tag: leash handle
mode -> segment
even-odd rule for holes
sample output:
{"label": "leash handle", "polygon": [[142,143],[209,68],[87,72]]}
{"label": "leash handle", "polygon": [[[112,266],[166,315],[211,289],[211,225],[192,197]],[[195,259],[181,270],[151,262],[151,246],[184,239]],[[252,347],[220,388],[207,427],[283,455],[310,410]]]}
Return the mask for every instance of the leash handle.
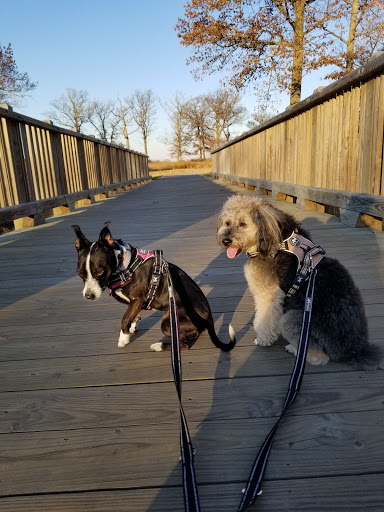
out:
{"label": "leash handle", "polygon": [[177,308],[172,280],[168,265],[165,263],[167,271],[170,317],[171,341],[172,363],[172,367],[176,389],[178,394],[180,410],[180,445],[183,480],[184,502],[186,512],[200,512],[200,508],[194,466],[194,451],[191,440],[186,419],[182,405],[181,397],[182,395],[182,373],[181,360],[180,329]]}
{"label": "leash handle", "polygon": [[317,271],[315,268],[310,274],[305,300],[302,325],[300,335],[295,364],[289,384],[288,390],[282,411],[276,423],[267,436],[255,460],[239,507],[238,512],[243,512],[254,502],[257,496],[261,495],[262,491],[260,488],[273,442],[274,436],[281,421],[285,413],[292,404],[296,397],[300,388],[304,373],[308,345],[308,341],[313,299],[314,285]]}

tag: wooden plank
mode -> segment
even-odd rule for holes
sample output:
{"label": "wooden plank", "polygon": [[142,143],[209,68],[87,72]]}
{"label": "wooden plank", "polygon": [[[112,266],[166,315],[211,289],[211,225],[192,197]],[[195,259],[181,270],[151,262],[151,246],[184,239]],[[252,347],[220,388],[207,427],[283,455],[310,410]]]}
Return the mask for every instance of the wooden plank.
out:
{"label": "wooden plank", "polygon": [[[118,330],[115,337],[111,339],[112,347],[109,353],[102,356],[94,355],[30,360],[29,365],[22,361],[8,361],[0,363],[2,374],[2,391],[24,391],[31,390],[120,385],[150,382],[168,382],[173,380],[169,352],[153,353],[148,346],[159,339],[151,339],[144,348],[133,345],[117,353]],[[203,350],[197,348],[183,352],[183,379],[188,380],[243,377],[258,375],[282,374],[287,375],[291,374],[294,358],[285,352],[282,345],[275,345],[269,348],[255,348],[250,340],[248,347],[239,345],[231,358],[222,354],[216,349],[211,348]],[[308,367],[308,373],[316,372],[350,371],[351,367],[334,363],[326,367]]]}
{"label": "wooden plank", "polygon": [[378,77],[374,80],[375,84],[374,111],[374,122],[372,142],[372,168],[371,189],[373,194],[382,194],[383,192],[381,185],[383,167],[384,135],[384,75]]}
{"label": "wooden plank", "polygon": [[[145,426],[146,424],[171,423],[177,424],[179,412],[177,398],[173,382],[158,382],[153,384],[82,388],[11,392],[1,394],[0,431],[4,433],[83,429],[90,429],[94,427],[107,428],[117,425]],[[274,375],[265,377],[243,377],[239,379],[226,379],[187,381],[183,383],[184,406],[189,421],[202,422],[207,418],[211,421],[226,421],[229,410],[231,418],[241,420],[249,418],[277,417],[281,409],[288,383],[288,375]],[[382,409],[383,372],[350,371],[339,373],[308,373],[304,378],[302,389],[293,407],[289,413],[290,417],[311,414],[315,415],[348,413]]]}
{"label": "wooden plank", "polygon": [[[150,482],[151,486],[172,486],[180,484],[178,424],[171,423],[137,426],[116,426],[112,428],[92,428],[91,433],[88,429],[10,434],[2,434],[4,445],[2,460],[4,470],[0,492],[2,496],[21,494],[44,493],[144,487]],[[285,418],[283,426],[278,432],[274,446],[273,456],[269,459],[266,477],[270,480],[292,478],[291,462],[295,459],[294,473],[296,478],[340,476],[384,472],[384,462],[378,447],[384,444],[384,431],[381,427],[384,417],[383,411],[365,411],[360,413],[336,413],[321,415],[306,415]],[[249,418],[242,420],[208,421],[204,424],[189,422],[196,452],[195,465],[200,484],[218,482],[222,483],[245,480],[260,445],[276,418]]]}
{"label": "wooden plank", "polygon": [[[381,512],[383,497],[382,475],[361,475],[357,476],[324,477],[308,479],[266,480],[263,484],[263,495],[256,500],[255,508],[261,512],[301,511],[312,512],[343,512],[347,509],[363,510],[367,509],[373,512]],[[40,512],[46,510],[60,512],[105,512],[110,509],[116,512],[180,512],[184,506],[181,487],[161,487],[163,488],[147,487],[142,489],[116,490],[62,494],[20,496],[1,499],[0,504],[0,512]],[[238,508],[241,497],[240,489],[245,483],[207,484],[198,489],[202,510],[220,510],[220,512],[232,512]]]}

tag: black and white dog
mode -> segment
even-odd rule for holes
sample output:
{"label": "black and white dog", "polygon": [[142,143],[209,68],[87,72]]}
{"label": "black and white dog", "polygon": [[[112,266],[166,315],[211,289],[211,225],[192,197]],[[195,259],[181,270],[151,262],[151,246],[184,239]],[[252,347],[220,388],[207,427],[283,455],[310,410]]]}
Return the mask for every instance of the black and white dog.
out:
{"label": "black and white dog", "polygon": [[[117,345],[122,348],[130,342],[130,335],[136,331],[141,311],[148,302],[148,294],[151,287],[153,271],[154,253],[134,248],[120,240],[114,240],[108,228],[108,221],[101,231],[97,242],[91,243],[84,235],[78,225],[71,226],[77,235],[75,246],[78,252],[77,274],[84,280],[83,294],[86,299],[97,300],[108,286],[112,296],[121,303],[128,304],[128,308],[122,319],[120,335]],[[197,284],[182,270],[174,264],[168,263],[167,267],[172,279],[178,312],[182,348],[189,348],[206,328],[214,345],[224,351],[229,351],[233,349],[236,343],[233,327],[229,325],[230,343],[224,343],[219,340],[216,334],[211,311],[207,299]],[[161,331],[170,338],[170,324],[167,279],[166,273],[162,273],[155,293],[149,308],[166,312],[162,317]],[[153,343],[150,348],[155,351],[161,351],[170,347],[170,341]]]}

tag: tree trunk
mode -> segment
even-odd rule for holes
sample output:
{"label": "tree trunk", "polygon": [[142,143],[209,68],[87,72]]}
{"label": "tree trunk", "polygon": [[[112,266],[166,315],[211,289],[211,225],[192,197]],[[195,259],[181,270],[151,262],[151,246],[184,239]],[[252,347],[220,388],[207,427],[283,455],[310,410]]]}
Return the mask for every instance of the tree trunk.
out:
{"label": "tree trunk", "polygon": [[177,140],[177,161],[181,161],[182,156],[181,137],[181,114],[179,111],[177,114],[177,132],[176,136]]}
{"label": "tree trunk", "polygon": [[347,74],[353,70],[354,59],[355,43],[355,39],[357,27],[357,20],[359,5],[359,0],[352,0],[352,8],[347,46],[346,65],[345,70]]}
{"label": "tree trunk", "polygon": [[294,35],[293,58],[291,88],[290,105],[294,105],[300,101],[301,96],[302,78],[304,54],[304,21],[305,7],[306,3],[305,0],[298,0],[295,4],[295,14],[296,18],[294,24]]}

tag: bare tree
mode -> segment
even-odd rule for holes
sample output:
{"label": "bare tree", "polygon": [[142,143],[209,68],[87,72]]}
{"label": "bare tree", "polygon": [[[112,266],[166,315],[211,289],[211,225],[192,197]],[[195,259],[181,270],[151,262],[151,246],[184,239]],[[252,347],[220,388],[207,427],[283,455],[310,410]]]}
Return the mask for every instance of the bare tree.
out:
{"label": "bare tree", "polygon": [[149,89],[145,91],[136,90],[130,97],[125,99],[127,105],[134,122],[141,131],[143,137],[144,149],[145,154],[148,154],[147,145],[149,135],[153,127],[154,119],[156,112],[156,106],[155,108],[156,99],[152,90]]}
{"label": "bare tree", "polygon": [[65,93],[50,103],[54,108],[55,110],[44,113],[46,117],[60,125],[74,129],[79,132],[83,124],[89,120],[90,114],[90,106],[88,96],[88,92],[84,90],[79,90],[72,88],[67,88]]}
{"label": "bare tree", "polygon": [[251,115],[251,117],[249,121],[248,119],[247,125],[249,129],[251,129],[260,126],[267,121],[272,118],[275,114],[269,111],[266,106],[259,106],[259,107],[255,109]]}
{"label": "bare tree", "polygon": [[189,101],[188,105],[187,114],[186,113],[189,123],[189,142],[193,153],[198,154],[200,159],[206,159],[206,150],[210,150],[212,147],[212,136],[210,133],[210,109],[205,96],[198,96]]}
{"label": "bare tree", "polygon": [[172,131],[171,136],[165,139],[166,144],[170,147],[171,156],[176,157],[177,161],[182,160],[183,154],[187,153],[188,140],[187,129],[189,124],[189,120],[187,115],[188,107],[188,100],[186,100],[180,92],[176,92],[173,98],[162,102],[160,100],[160,104],[166,113],[168,117]]}
{"label": "bare tree", "polygon": [[207,95],[206,98],[207,103],[211,111],[211,116],[213,125],[212,129],[215,134],[216,142],[216,148],[221,144],[221,136],[224,135],[227,142],[230,137],[230,127],[243,122],[246,112],[246,108],[240,105],[241,98],[238,91],[229,89],[219,89],[214,92]]}
{"label": "bare tree", "polygon": [[21,98],[36,88],[37,84],[30,81],[28,74],[25,72],[23,73],[18,70],[14,57],[10,42],[7,47],[2,47],[0,44],[0,102],[4,103],[14,98]]}
{"label": "bare tree", "polygon": [[116,125],[117,130],[121,133],[124,138],[126,147],[128,149],[130,149],[130,145],[129,136],[133,133],[139,129],[137,127],[133,130],[129,131],[129,125],[131,125],[133,120],[129,106],[122,102],[119,97],[118,102],[116,107],[113,112],[113,116],[114,115],[117,122]]}
{"label": "bare tree", "polygon": [[111,143],[115,141],[116,125],[118,121],[116,119],[113,115],[115,107],[115,102],[112,100],[107,100],[103,101],[99,100],[94,100],[89,107],[89,116],[88,121],[95,129],[100,139],[105,140],[109,140]]}

